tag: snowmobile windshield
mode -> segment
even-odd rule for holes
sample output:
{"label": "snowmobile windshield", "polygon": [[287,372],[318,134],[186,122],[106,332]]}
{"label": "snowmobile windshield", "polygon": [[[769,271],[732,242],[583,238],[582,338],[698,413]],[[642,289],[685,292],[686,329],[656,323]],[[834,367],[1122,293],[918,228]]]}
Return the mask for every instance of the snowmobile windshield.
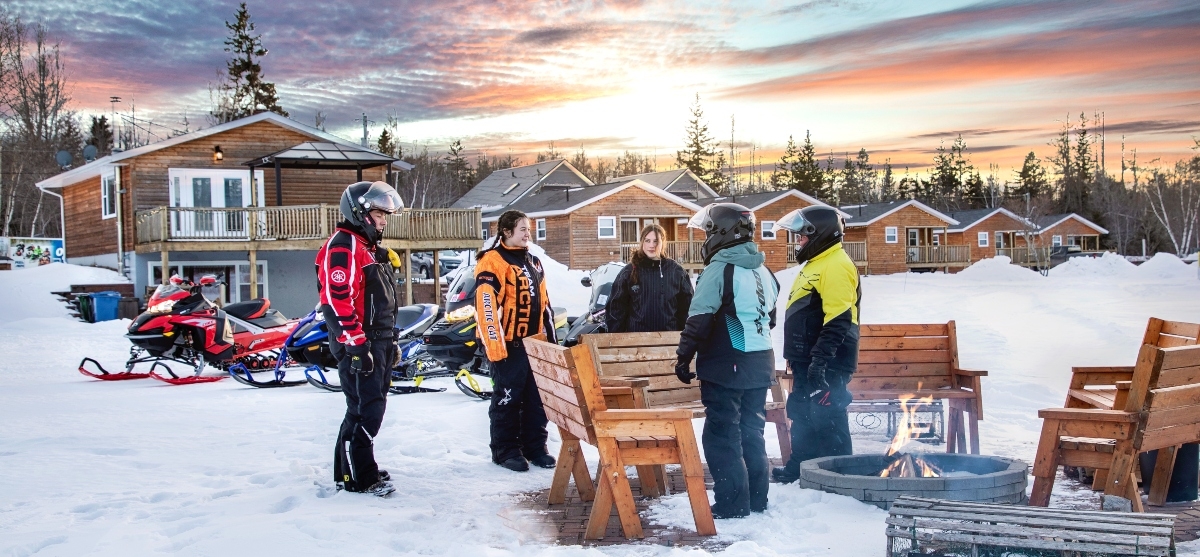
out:
{"label": "snowmobile windshield", "polygon": [[168,298],[177,297],[177,294],[182,293],[189,293],[189,291],[185,290],[178,285],[172,284],[162,284],[157,287],[148,302],[148,306],[152,307],[161,302],[168,300]]}
{"label": "snowmobile windshield", "polygon": [[606,304],[616,277],[625,265],[621,263],[606,263],[591,272],[590,276],[592,287],[589,309],[593,312],[606,306]]}

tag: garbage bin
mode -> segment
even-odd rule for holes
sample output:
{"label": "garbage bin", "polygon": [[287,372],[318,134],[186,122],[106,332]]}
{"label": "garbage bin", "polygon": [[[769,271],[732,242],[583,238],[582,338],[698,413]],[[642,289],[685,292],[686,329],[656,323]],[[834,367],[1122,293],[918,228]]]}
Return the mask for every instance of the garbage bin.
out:
{"label": "garbage bin", "polygon": [[[1188,443],[1181,446],[1177,449],[1175,462],[1165,502],[1184,502],[1197,500],[1198,496],[1198,470],[1200,466],[1200,444]],[[1139,455],[1144,490],[1148,493],[1153,479],[1153,475],[1157,458],[1158,450],[1153,450]]]}
{"label": "garbage bin", "polygon": [[90,323],[95,322],[92,299],[90,293],[81,293],[75,295],[76,304],[80,319]]}
{"label": "garbage bin", "polygon": [[91,294],[94,322],[113,320],[117,319],[118,304],[121,297],[121,293],[114,291],[104,291]]}

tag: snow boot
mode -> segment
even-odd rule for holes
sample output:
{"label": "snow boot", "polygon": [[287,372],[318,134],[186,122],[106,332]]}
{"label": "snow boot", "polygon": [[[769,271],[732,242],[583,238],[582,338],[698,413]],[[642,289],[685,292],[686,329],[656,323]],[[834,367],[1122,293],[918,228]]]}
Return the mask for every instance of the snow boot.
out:
{"label": "snow boot", "polygon": [[749,513],[741,512],[727,512],[719,511],[714,504],[710,509],[712,514],[715,519],[720,519],[743,518],[749,516]]}
{"label": "snow boot", "polygon": [[528,462],[522,457],[514,457],[495,463],[504,468],[517,472],[524,472],[529,470]]}
{"label": "snow boot", "polygon": [[364,493],[374,495],[378,497],[385,498],[389,497],[395,491],[395,487],[390,482],[381,480],[361,492]]}
{"label": "snow boot", "polygon": [[387,470],[379,469],[379,480],[385,482],[389,482],[391,479],[390,475]]}
{"label": "snow boot", "polygon": [[771,474],[773,479],[777,482],[783,484],[787,484],[792,483],[798,480],[800,474],[791,472],[785,467],[774,467]]}
{"label": "snow boot", "polygon": [[541,468],[548,469],[552,469],[556,467],[556,459],[548,454],[543,454],[543,455],[530,459],[529,458],[529,463]]}

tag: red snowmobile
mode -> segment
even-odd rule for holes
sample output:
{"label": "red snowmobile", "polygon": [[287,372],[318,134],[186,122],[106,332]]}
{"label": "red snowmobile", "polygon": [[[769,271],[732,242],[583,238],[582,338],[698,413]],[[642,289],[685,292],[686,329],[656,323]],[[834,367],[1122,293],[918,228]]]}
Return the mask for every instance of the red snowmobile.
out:
{"label": "red snowmobile", "polygon": [[[289,320],[277,310],[271,309],[269,299],[257,299],[218,307],[201,292],[218,284],[215,276],[205,275],[196,284],[173,275],[168,284],[159,285],[147,304],[147,310],[136,318],[130,326],[126,336],[133,344],[124,372],[108,372],[94,359],[84,357],[78,370],[85,375],[104,380],[124,380],[150,377],[175,385],[219,381],[227,375],[202,376],[205,366],[210,365],[223,371],[236,363],[252,370],[273,368],[290,331],[299,319]],[[193,374],[180,377],[166,362],[174,362],[187,365]],[[134,367],[141,363],[151,363],[146,372],[135,372]],[[89,362],[97,371],[87,370]]]}

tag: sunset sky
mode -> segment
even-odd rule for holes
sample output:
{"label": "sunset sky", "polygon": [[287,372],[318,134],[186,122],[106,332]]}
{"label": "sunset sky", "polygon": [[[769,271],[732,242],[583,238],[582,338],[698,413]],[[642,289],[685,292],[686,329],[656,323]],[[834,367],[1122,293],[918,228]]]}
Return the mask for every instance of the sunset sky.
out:
{"label": "sunset sky", "polygon": [[[1046,159],[1051,141],[1068,115],[1105,113],[1107,169],[1118,173],[1122,137],[1143,163],[1157,156],[1169,162],[1192,155],[1193,137],[1200,137],[1200,3],[1186,0],[1021,2],[813,0],[806,2],[595,1],[591,2],[445,1],[436,2],[252,0],[247,4],[269,54],[263,61],[265,78],[277,84],[283,106],[297,120],[311,125],[318,110],[327,115],[327,130],[352,140],[362,135],[355,118],[366,111],[374,138],[390,116],[399,120],[400,139],[439,149],[458,138],[474,153],[531,155],[553,140],[564,153],[583,147],[590,153],[610,157],[625,149],[656,155],[659,169],[669,168],[681,144],[690,102],[699,94],[712,133],[728,147],[731,115],[744,162],[752,142],[768,164],[774,161],[791,133],[800,140],[808,129],[820,153],[870,151],[874,163],[889,159],[899,169],[927,166],[938,145],[962,134],[977,168],[997,163],[1006,179],[1030,149]],[[208,87],[226,60],[224,20],[233,20],[237,2],[209,0],[10,0],[5,4],[28,23],[43,23],[61,44],[73,83],[74,108],[84,113],[108,113],[110,95],[122,96],[122,113],[135,101],[138,115],[172,127],[204,127],[210,104]]]}

